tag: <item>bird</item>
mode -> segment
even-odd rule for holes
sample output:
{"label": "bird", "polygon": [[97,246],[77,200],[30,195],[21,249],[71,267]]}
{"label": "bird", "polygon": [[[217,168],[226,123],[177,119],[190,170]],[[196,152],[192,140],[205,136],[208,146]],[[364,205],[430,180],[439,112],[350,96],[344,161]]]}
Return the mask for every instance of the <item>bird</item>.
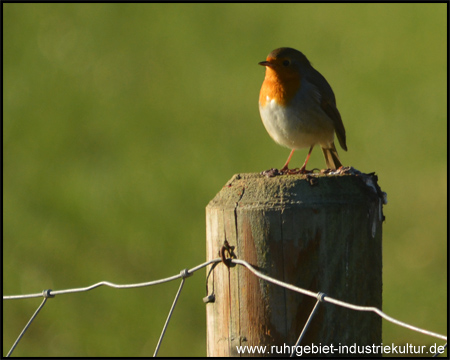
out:
{"label": "bird", "polygon": [[[336,170],[342,166],[334,142],[335,133],[342,149],[347,151],[345,130],[340,113],[337,108],[334,92],[325,78],[315,69],[303,53],[295,49],[287,47],[281,47],[270,52],[265,61],[257,63],[265,68],[265,77],[260,91],[259,102],[260,115],[265,128],[273,140],[277,143],[292,150],[280,174],[307,173],[306,166],[315,145],[319,145],[322,149],[328,169]],[[304,165],[299,169],[289,169],[288,165],[295,150],[310,147]]]}

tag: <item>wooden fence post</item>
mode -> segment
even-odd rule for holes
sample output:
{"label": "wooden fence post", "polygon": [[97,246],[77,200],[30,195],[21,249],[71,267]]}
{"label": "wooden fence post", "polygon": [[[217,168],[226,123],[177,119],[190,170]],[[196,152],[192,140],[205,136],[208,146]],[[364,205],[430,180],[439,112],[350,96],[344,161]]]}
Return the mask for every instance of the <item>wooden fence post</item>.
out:
{"label": "wooden fence post", "polygon": [[[245,260],[266,275],[315,292],[323,292],[331,297],[358,305],[382,307],[382,207],[384,195],[377,184],[376,175],[363,174],[351,168],[340,175],[293,175],[268,178],[259,174],[237,174],[231,179],[208,205],[206,209],[207,235],[207,260],[217,258],[225,240],[234,247],[237,258]],[[208,292],[215,294],[215,301],[206,304],[207,314],[207,356],[252,356],[238,353],[236,346],[267,345],[266,354],[255,353],[254,356],[290,356],[285,347],[294,345],[317,299],[291,291],[257,278],[244,267],[237,265],[229,268],[223,264],[218,264],[208,277]],[[354,311],[327,303],[321,303],[300,345],[381,345],[381,318],[372,313]]]}

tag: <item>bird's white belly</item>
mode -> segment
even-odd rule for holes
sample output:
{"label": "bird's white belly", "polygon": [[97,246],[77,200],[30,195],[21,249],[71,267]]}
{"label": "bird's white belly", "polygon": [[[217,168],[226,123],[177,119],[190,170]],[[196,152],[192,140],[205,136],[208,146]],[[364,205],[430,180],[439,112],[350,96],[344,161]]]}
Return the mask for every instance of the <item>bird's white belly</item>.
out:
{"label": "bird's white belly", "polygon": [[288,148],[293,149],[307,148],[316,144],[321,144],[326,145],[332,142],[334,137],[334,130],[331,119],[327,116],[319,106],[315,106],[310,103],[305,106],[300,105],[294,108],[281,106],[273,100],[269,100],[263,108],[260,104],[260,114],[264,125],[267,131],[274,141]]}

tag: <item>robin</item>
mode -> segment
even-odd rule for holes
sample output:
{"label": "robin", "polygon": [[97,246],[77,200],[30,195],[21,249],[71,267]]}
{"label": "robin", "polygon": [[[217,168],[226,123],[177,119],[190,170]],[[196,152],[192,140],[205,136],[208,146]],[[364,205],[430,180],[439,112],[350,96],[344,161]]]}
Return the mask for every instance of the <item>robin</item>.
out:
{"label": "robin", "polygon": [[[316,70],[312,66],[304,54],[297,50],[285,47],[273,50],[267,57],[266,61],[259,62],[258,64],[266,67],[265,78],[261,88],[259,100],[259,108],[261,117],[266,130],[275,142],[292,150],[280,173],[306,173],[306,166],[313,148],[317,144],[321,146],[326,162],[326,166],[330,169],[336,169],[342,166],[334,142],[334,134],[335,132],[342,148],[347,152],[345,129],[339,112],[336,106],[335,96],[326,79]],[[295,150],[309,147],[309,151],[302,167],[298,170],[289,170],[288,165]]]}

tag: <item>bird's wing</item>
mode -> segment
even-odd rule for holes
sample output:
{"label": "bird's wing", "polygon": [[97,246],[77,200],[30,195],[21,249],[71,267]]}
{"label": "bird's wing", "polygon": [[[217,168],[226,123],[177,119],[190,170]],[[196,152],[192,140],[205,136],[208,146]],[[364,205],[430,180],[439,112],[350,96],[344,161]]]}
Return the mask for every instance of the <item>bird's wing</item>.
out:
{"label": "bird's wing", "polygon": [[336,134],[340,144],[343,149],[347,152],[346,140],[345,129],[343,124],[342,119],[336,105],[328,101],[323,97],[320,105],[325,112],[332,120],[334,124]]}
{"label": "bird's wing", "polygon": [[314,77],[311,76],[307,78],[307,81],[314,85],[317,89],[322,89],[322,94],[317,90],[317,99],[321,107],[324,111],[330,118],[333,122],[336,134],[340,144],[343,149],[347,152],[345,129],[339,112],[336,106],[336,102],[334,94],[331,87],[323,76],[319,72],[314,69],[315,73]]}

